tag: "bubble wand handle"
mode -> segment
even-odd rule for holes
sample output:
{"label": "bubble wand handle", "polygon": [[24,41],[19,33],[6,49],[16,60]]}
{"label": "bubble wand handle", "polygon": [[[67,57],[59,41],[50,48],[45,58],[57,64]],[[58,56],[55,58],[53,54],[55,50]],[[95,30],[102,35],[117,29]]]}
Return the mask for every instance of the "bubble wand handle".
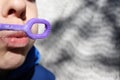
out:
{"label": "bubble wand handle", "polygon": [[0,24],[0,30],[8,30],[19,31],[23,31],[23,25],[10,24]]}
{"label": "bubble wand handle", "polygon": [[[21,31],[25,32],[28,37],[32,39],[42,39],[47,37],[50,32],[51,28],[50,29],[50,24],[47,20],[43,19],[35,18],[30,19],[25,25],[9,24],[0,24],[0,30],[10,30],[17,31]],[[32,26],[35,24],[44,24],[45,26],[45,31],[41,34],[33,34],[32,31]]]}

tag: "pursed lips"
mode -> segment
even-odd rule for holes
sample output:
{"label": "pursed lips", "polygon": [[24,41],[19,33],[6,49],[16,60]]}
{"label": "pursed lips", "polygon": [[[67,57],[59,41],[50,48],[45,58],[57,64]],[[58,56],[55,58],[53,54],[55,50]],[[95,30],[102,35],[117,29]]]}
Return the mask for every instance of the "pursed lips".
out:
{"label": "pursed lips", "polygon": [[1,36],[1,38],[5,44],[7,44],[8,47],[24,47],[28,44],[29,40],[25,33],[21,31],[9,31],[11,32],[7,31],[8,32],[4,33],[5,34]]}
{"label": "pursed lips", "polygon": [[14,31],[10,33],[9,33],[3,36],[5,37],[12,38],[13,37],[14,38],[18,38],[27,37],[25,33],[21,31]]}

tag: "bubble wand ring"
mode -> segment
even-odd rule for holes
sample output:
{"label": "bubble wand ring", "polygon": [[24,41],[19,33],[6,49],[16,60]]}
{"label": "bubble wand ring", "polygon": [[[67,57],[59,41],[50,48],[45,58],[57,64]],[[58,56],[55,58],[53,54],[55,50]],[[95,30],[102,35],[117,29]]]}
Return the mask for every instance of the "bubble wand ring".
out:
{"label": "bubble wand ring", "polygon": [[[0,30],[10,30],[17,31],[21,31],[25,32],[28,37],[32,39],[42,39],[47,37],[51,29],[50,28],[50,24],[47,20],[43,19],[35,18],[30,19],[25,25],[9,24],[0,24]],[[46,25],[45,26],[45,31],[41,34],[33,34],[31,30],[31,29],[34,23],[35,24],[39,24],[37,23],[42,24]]]}

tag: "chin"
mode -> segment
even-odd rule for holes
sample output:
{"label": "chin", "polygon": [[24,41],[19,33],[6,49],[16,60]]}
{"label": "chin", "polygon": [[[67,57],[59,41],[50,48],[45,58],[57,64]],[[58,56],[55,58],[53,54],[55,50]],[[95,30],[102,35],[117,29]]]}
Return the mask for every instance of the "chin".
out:
{"label": "chin", "polygon": [[2,61],[0,61],[0,69],[5,70],[10,70],[15,69],[19,67],[24,63],[26,56],[26,55],[17,54],[17,53],[8,52],[4,55],[4,59],[3,57]]}
{"label": "chin", "polygon": [[28,52],[32,46],[34,42],[35,41],[30,41],[29,44],[25,45],[27,46],[21,47],[7,47],[5,52],[1,53],[3,52],[0,53],[1,55],[2,53],[2,57],[0,54],[0,68],[2,70],[10,70],[15,69],[21,66],[24,62],[26,58]]}

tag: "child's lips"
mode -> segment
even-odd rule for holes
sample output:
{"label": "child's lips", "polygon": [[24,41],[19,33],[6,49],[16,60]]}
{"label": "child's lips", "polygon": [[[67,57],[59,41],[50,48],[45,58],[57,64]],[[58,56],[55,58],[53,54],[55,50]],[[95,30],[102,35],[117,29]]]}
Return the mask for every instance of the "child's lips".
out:
{"label": "child's lips", "polygon": [[6,43],[8,47],[24,47],[28,44],[29,40],[25,33],[20,31],[18,32],[12,32],[7,34],[7,32],[4,36],[3,38],[2,36],[2,38],[5,43],[5,45]]}

